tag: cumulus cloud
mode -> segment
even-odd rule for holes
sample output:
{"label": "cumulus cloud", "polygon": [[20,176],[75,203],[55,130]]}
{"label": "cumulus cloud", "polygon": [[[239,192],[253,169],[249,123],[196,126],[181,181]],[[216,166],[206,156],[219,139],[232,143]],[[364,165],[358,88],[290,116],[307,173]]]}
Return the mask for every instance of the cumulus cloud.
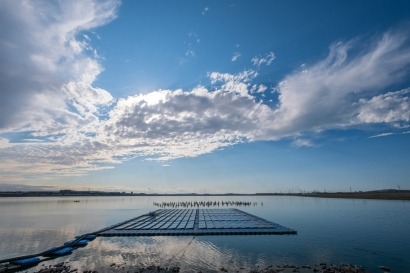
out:
{"label": "cumulus cloud", "polygon": [[[249,141],[255,138],[261,124],[266,120],[271,112],[268,106],[255,102],[254,98],[245,93],[243,83],[238,83],[237,89],[233,86],[236,84],[231,82],[229,88],[225,86],[212,92],[202,87],[198,87],[191,91],[175,90],[160,90],[144,95],[133,96],[119,100],[116,106],[109,114],[109,118],[99,132],[97,137],[99,141],[108,145],[130,149],[139,154],[154,156],[159,156],[159,159],[167,159],[179,157],[190,157],[210,152],[223,147],[244,141]],[[228,74],[220,76],[229,78]]]}
{"label": "cumulus cloud", "polygon": [[[118,1],[71,1],[49,2],[13,1],[7,0],[2,2],[0,12],[0,21],[3,28],[11,30],[2,32],[0,38],[0,56],[2,63],[0,70],[0,84],[2,92],[0,103],[0,130],[32,130],[36,131],[42,128],[55,126],[64,128],[68,126],[66,121],[74,119],[86,119],[90,117],[84,113],[95,112],[95,108],[101,100],[96,103],[88,98],[95,95],[89,93],[98,93],[106,98],[110,96],[108,92],[101,90],[96,90],[90,86],[102,69],[96,59],[87,54],[90,49],[88,36],[82,40],[76,36],[80,31],[94,28],[107,23],[115,17],[115,11],[118,5]],[[77,94],[82,94],[76,97],[74,103],[64,87],[70,81],[75,82]],[[70,110],[69,103],[78,108],[79,112],[66,115]]]}
{"label": "cumulus cloud", "polygon": [[357,118],[357,122],[362,123],[386,123],[403,122],[408,123],[410,120],[410,89],[403,90],[375,96],[369,99],[359,99],[359,106]]}

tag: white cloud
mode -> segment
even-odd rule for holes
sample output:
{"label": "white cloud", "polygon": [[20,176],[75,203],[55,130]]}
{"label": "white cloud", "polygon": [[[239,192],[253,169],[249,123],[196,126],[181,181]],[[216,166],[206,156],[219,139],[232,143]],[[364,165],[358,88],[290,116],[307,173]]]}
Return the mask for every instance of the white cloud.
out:
{"label": "white cloud", "polygon": [[239,73],[235,75],[233,74],[226,73],[212,72],[208,74],[212,84],[214,84],[218,82],[223,82],[227,83],[231,82],[236,83],[248,83],[259,75],[258,74],[257,72],[253,70],[246,70],[244,71]]}
{"label": "white cloud", "polygon": [[113,99],[110,93],[102,89],[93,87],[86,82],[79,82],[71,81],[64,85],[62,89],[65,95],[69,102],[76,110],[82,117],[98,113],[98,106],[102,105],[106,105],[110,103]]}
{"label": "white cloud", "polygon": [[238,52],[234,52],[232,57],[231,60],[233,62],[234,62],[240,58],[241,56],[242,55]]}
{"label": "white cloud", "polygon": [[298,138],[296,139],[292,142],[293,146],[298,147],[313,147],[314,145],[312,141],[308,139]]}
{"label": "white cloud", "polygon": [[376,138],[390,136],[395,134],[396,133],[391,133],[391,132],[389,133],[383,133],[371,136],[368,138]]}
{"label": "white cloud", "polygon": [[253,84],[251,88],[250,87],[250,92],[251,94],[255,94],[257,93],[261,94],[262,97],[265,97],[265,94],[262,94],[268,89],[266,85],[262,84]]}
{"label": "white cloud", "polygon": [[[97,92],[106,97],[110,95],[102,90],[97,90],[88,87],[95,79],[102,69],[95,58],[88,57],[87,53],[90,49],[88,36],[76,37],[80,31],[94,28],[103,25],[112,20],[115,16],[118,1],[72,1],[50,2],[13,1],[4,0],[0,12],[2,26],[13,31],[1,32],[0,55],[2,62],[0,73],[0,84],[2,88],[2,98],[0,102],[0,131],[19,130],[40,130],[47,127],[64,128],[75,125],[69,123],[76,119],[73,114],[83,119],[88,118],[78,113],[70,113],[69,105],[74,104],[83,107],[91,107],[92,102],[88,100],[90,93]],[[65,85],[70,82],[75,82],[78,96],[74,100],[63,90]],[[89,108],[89,113],[96,111]]]}
{"label": "white cloud", "polygon": [[[0,54],[2,61],[0,72],[1,97],[0,102],[0,132],[12,132],[20,131],[29,133],[30,137],[25,139],[26,144],[16,144],[2,138],[0,156],[1,176],[8,181],[16,181],[15,174],[25,177],[37,174],[84,174],[93,169],[107,168],[98,165],[98,148],[85,134],[94,134],[99,123],[99,107],[108,105],[113,100],[109,92],[90,86],[102,70],[95,50],[89,45],[90,37],[86,35],[77,35],[83,30],[89,30],[107,23],[115,18],[119,1],[114,0],[98,1],[91,0],[85,1],[37,2],[4,0],[1,5],[0,14],[2,27],[13,30],[1,33]],[[88,158],[95,153],[96,157],[87,163]],[[41,141],[35,142],[36,137],[41,137]]]}
{"label": "white cloud", "polygon": [[272,123],[270,134],[275,136],[280,133],[287,134],[304,131],[315,131],[330,128],[337,128],[371,122],[390,122],[397,121],[408,122],[408,92],[407,90],[380,95],[380,91],[394,83],[398,82],[405,77],[404,73],[410,64],[410,49],[406,42],[406,33],[387,33],[371,47],[363,49],[360,53],[352,53],[357,50],[355,42],[341,43],[333,45],[327,58],[311,66],[305,66],[304,71],[297,71],[285,77],[280,83],[277,91],[279,95],[279,102],[275,110],[275,117]]}
{"label": "white cloud", "polygon": [[238,93],[244,96],[249,96],[249,91],[250,93],[249,86],[251,81],[258,76],[257,72],[253,70],[246,70],[236,75],[225,73],[213,72],[208,74],[212,84],[222,83],[221,88],[222,90],[227,91]]}
{"label": "white cloud", "polygon": [[3,148],[11,147],[11,145],[8,139],[4,138],[1,138],[0,136],[0,149]]}
{"label": "white cloud", "polygon": [[257,92],[260,93],[262,93],[266,91],[267,89],[267,87],[265,85],[261,84],[258,86]]}
{"label": "white cloud", "polygon": [[390,132],[383,133],[371,136],[368,138],[373,138],[384,137],[393,135],[397,135],[410,134],[410,131],[403,131],[405,132],[400,132],[396,133]]}
{"label": "white cloud", "polygon": [[267,65],[267,66],[271,65],[271,64],[276,57],[274,53],[275,52],[270,52],[262,56],[256,56],[251,59],[252,64],[255,66],[259,67],[263,65]]}
{"label": "white cloud", "polygon": [[[258,126],[265,121],[270,112],[269,107],[261,103],[256,103],[254,99],[242,90],[237,93],[233,82],[228,88],[224,87],[211,92],[203,87],[198,87],[191,91],[173,90],[164,90],[156,91],[146,95],[131,96],[125,99],[120,99],[118,103],[110,113],[109,118],[97,135],[97,139],[108,146],[123,147],[129,152],[146,155],[157,156],[162,159],[197,156],[204,153],[208,153],[220,148],[237,143],[254,139],[259,129]],[[230,75],[218,75],[212,74],[216,77],[230,78]],[[241,83],[237,85],[240,89],[244,88]]]}
{"label": "white cloud", "polygon": [[404,122],[408,123],[410,120],[410,89],[403,90],[375,96],[369,99],[359,99],[359,113],[357,117],[359,123],[383,123]]}

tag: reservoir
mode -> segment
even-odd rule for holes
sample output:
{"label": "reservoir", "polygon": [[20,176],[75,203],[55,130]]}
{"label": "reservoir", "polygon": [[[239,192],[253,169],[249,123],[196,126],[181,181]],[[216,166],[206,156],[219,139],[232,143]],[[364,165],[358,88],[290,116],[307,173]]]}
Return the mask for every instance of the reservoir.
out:
{"label": "reservoir", "polygon": [[[72,266],[81,270],[96,270],[100,272],[112,272],[114,264],[129,268],[157,265],[165,267],[179,266],[183,272],[216,271],[223,267],[231,271],[241,268],[249,270],[259,267],[266,267],[272,264],[308,264],[331,263],[338,264],[345,263],[361,265],[374,272],[381,272],[378,266],[387,266],[394,272],[410,272],[410,249],[408,245],[410,241],[410,201],[365,200],[353,199],[328,199],[304,197],[278,196],[140,196],[126,197],[46,197],[0,198],[0,259],[40,252],[73,239],[78,235],[95,231],[159,209],[153,203],[168,202],[208,202],[247,201],[253,205],[247,206],[229,206],[267,220],[297,230],[297,235],[252,235],[186,236],[164,236],[100,237],[89,243],[87,247],[78,249],[70,255],[45,262],[46,265],[69,261]],[[27,271],[33,272],[39,269],[40,265]],[[219,209],[228,209],[226,205]]]}

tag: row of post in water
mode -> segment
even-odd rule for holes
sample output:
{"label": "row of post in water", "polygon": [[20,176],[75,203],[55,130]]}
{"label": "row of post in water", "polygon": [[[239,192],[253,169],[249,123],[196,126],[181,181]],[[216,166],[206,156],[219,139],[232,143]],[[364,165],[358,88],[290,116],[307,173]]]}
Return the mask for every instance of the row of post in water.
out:
{"label": "row of post in water", "polygon": [[263,206],[263,202],[257,203],[259,202],[239,201],[180,201],[176,202],[153,202],[153,205],[158,207],[165,208],[176,208],[183,207],[181,208],[202,207],[220,207],[220,206],[224,207],[243,206],[257,206],[259,205]]}

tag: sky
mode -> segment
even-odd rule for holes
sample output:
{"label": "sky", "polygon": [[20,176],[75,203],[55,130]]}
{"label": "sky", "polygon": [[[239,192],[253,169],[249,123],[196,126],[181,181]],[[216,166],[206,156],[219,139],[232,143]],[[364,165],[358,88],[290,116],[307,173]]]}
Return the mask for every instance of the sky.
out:
{"label": "sky", "polygon": [[68,1],[2,0],[0,8],[0,190],[67,189],[128,191],[150,193],[237,193],[370,190],[379,189],[410,189],[410,2],[379,0],[252,1],[78,0]]}

